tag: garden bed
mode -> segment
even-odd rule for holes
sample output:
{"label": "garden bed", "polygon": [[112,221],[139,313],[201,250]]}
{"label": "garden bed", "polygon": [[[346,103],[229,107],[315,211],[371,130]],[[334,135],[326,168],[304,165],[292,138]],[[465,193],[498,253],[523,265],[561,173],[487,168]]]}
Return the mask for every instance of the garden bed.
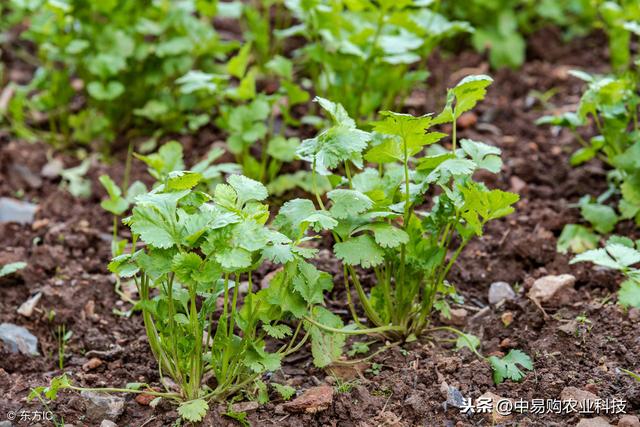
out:
{"label": "garden bed", "polygon": [[[488,391],[510,399],[558,399],[565,387],[576,387],[606,399],[625,399],[628,414],[640,411],[640,385],[618,369],[640,370],[640,326],[638,309],[627,311],[610,302],[621,277],[585,264],[569,265],[570,256],[556,252],[556,240],[565,224],[580,221],[579,212],[571,206],[583,194],[599,194],[604,188],[604,168],[596,162],[580,168],[569,167],[568,158],[576,147],[572,135],[533,124],[542,115],[577,105],[583,84],[566,72],[573,67],[596,72],[607,70],[606,39],[598,35],[564,44],[553,31],[542,31],[531,37],[527,63],[518,72],[498,71],[486,98],[460,127],[462,136],[486,141],[503,149],[504,168],[500,177],[481,176],[489,186],[521,194],[515,213],[489,225],[484,236],[468,245],[449,276],[465,300],[466,317],[457,326],[480,337],[484,354],[506,353],[511,348],[520,348],[532,357],[536,368],[519,383],[493,384],[490,367],[466,350],[458,352],[442,342],[425,338],[384,351],[369,361],[336,371],[316,369],[307,349],[286,359],[272,379],[294,386],[299,392],[325,384],[333,386],[333,397],[327,408],[314,414],[296,413],[277,399],[247,414],[253,425],[334,425],[338,426],[419,425],[491,425],[485,414],[468,416],[447,402],[447,386],[455,387],[465,397],[477,398]],[[114,277],[105,269],[111,255],[109,246],[111,217],[98,205],[104,194],[96,178],[103,173],[120,178],[123,162],[115,161],[110,165],[93,163],[89,173],[95,190],[88,200],[77,199],[58,187],[58,181],[39,176],[52,154],[46,145],[20,142],[0,134],[0,197],[15,197],[24,189],[23,199],[39,204],[33,224],[0,223],[0,265],[25,259],[29,266],[13,278],[0,278],[0,321],[22,325],[39,339],[39,356],[13,355],[0,346],[0,423],[9,411],[41,409],[39,401],[25,402],[30,389],[59,374],[55,333],[48,319],[54,309],[56,324],[63,323],[74,333],[68,343],[65,367],[77,383],[87,387],[122,386],[133,381],[158,385],[158,371],[145,337],[142,319],[134,313],[129,319],[113,313],[131,308],[114,293]],[[432,58],[429,92],[414,92],[408,101],[414,114],[440,110],[441,94],[466,74],[487,73],[488,66],[479,55],[466,51],[454,56]],[[548,319],[525,295],[537,278],[566,273],[576,276],[574,293],[546,309]],[[124,411],[117,421],[118,425],[168,426],[178,417],[175,408],[165,403],[153,409],[126,395]],[[100,425],[100,420],[86,419],[86,400],[75,393],[66,392],[49,408],[68,425]],[[327,300],[334,312],[347,315],[340,263],[323,255],[333,244],[328,233],[320,244],[319,268],[332,273],[336,285]],[[575,425],[582,416],[575,414],[516,414],[501,422],[516,425]],[[198,158],[217,138],[210,130],[182,140],[187,158]],[[517,299],[491,307],[486,297],[491,283],[504,280],[516,289]],[[228,407],[221,405],[208,414],[203,425],[236,425],[223,414]],[[30,318],[20,315],[15,310],[33,294],[43,294]],[[134,161],[133,178],[147,179],[144,164]],[[547,102],[534,95],[557,91]],[[75,163],[71,157],[60,156],[67,167]],[[609,422],[616,424],[620,415],[609,415]],[[124,159],[125,149],[115,153],[116,159]],[[632,229],[618,230],[633,237]]]}

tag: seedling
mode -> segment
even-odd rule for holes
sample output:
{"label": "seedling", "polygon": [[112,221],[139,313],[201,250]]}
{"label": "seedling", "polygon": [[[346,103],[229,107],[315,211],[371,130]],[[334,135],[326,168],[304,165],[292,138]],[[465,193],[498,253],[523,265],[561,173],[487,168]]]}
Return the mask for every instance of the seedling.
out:
{"label": "seedling", "polygon": [[64,362],[66,354],[66,345],[73,335],[73,331],[69,330],[66,330],[66,325],[62,324],[57,326],[55,334],[56,339],[58,347],[58,366],[60,370],[64,370]]}
{"label": "seedling", "polygon": [[[303,244],[312,237],[305,235],[310,226],[320,231],[331,218],[321,213],[292,218],[286,204],[279,213],[283,233],[265,226],[269,213],[268,205],[261,203],[268,195],[266,188],[258,182],[240,175],[231,175],[225,184],[217,185],[213,195],[196,189],[203,177],[196,172],[184,171],[169,174],[150,192],[137,197],[131,216],[123,221],[132,231],[134,249],[138,240],[146,245],[141,249],[115,257],[109,265],[110,270],[122,278],[132,278],[137,285],[145,328],[152,352],[158,363],[161,377],[168,376],[178,385],[179,390],[154,391],[147,388],[140,390],[109,388],[97,391],[143,392],[176,402],[180,416],[189,421],[200,421],[207,411],[211,400],[222,401],[235,394],[257,387],[260,396],[261,374],[279,369],[282,358],[296,351],[314,334],[309,325],[304,328],[301,318],[318,315],[324,292],[332,287],[331,277],[305,260],[316,253]],[[254,291],[253,275],[266,259],[283,266],[264,290]],[[60,389],[82,390],[61,376],[47,388],[36,389],[51,398]],[[274,350],[266,350],[266,337],[286,341]],[[215,383],[212,387],[203,382],[205,376],[213,377]],[[308,201],[297,199],[287,203],[299,205]],[[222,309],[217,309],[217,301],[222,301]]]}
{"label": "seedling", "polygon": [[[513,205],[519,198],[517,194],[488,189],[484,184],[473,181],[472,174],[480,168],[498,174],[502,165],[499,148],[471,140],[458,141],[456,135],[456,120],[465,112],[473,108],[484,96],[491,79],[487,76],[469,76],[449,91],[445,109],[436,118],[430,115],[419,117],[390,112],[381,112],[382,120],[374,122],[372,133],[359,129],[342,106],[321,98],[316,99],[332,118],[333,126],[314,138],[304,141],[298,152],[301,158],[311,163],[313,173],[327,175],[343,166],[345,177],[335,177],[339,187],[327,193],[328,207],[317,192],[316,199],[321,210],[331,216],[338,225],[331,227],[335,242],[333,254],[342,261],[348,305],[357,330],[348,330],[335,321],[328,325],[318,318],[309,320],[326,332],[382,334],[389,339],[411,341],[423,333],[444,329],[462,336],[468,336],[452,328],[434,328],[429,325],[433,310],[447,310],[447,298],[455,294],[455,289],[446,279],[458,256],[473,236],[481,236],[485,223],[513,213]],[[447,135],[429,128],[444,123],[452,123],[451,149],[435,144]],[[376,281],[369,294],[364,291],[357,267],[373,271]],[[343,342],[333,341],[326,346],[332,349],[322,353],[334,356],[314,360],[320,366],[336,360]],[[363,328],[350,293],[354,286],[360,305],[373,327]],[[473,337],[477,343],[471,349],[478,354],[479,341]],[[365,167],[365,162],[377,164],[377,168]],[[360,173],[352,174],[352,168],[361,169]]]}
{"label": "seedling", "polygon": [[619,236],[612,236],[607,242],[604,248],[596,249],[588,251],[576,256],[570,263],[587,262],[591,262],[600,266],[620,271],[624,275],[626,279],[621,285],[618,294],[618,303],[626,307],[633,307],[640,308],[640,269],[632,267],[640,263],[640,242],[635,242],[628,238]]}

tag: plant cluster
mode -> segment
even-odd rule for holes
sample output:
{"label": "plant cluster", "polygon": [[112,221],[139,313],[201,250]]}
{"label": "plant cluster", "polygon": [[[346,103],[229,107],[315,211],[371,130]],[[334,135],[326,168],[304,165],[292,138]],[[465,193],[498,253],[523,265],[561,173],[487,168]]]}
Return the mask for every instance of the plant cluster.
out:
{"label": "plant cluster", "polygon": [[473,30],[466,22],[450,21],[433,9],[431,2],[397,1],[384,0],[375,2],[369,0],[324,2],[320,1],[305,2],[297,0],[284,2],[299,23],[278,33],[282,38],[300,34],[307,42],[296,53],[313,81],[316,93],[323,97],[340,101],[350,115],[358,119],[371,116],[380,109],[395,109],[401,104],[411,89],[425,80],[428,75],[425,62],[431,52],[442,40]]}
{"label": "plant cluster", "polygon": [[[449,308],[448,299],[458,300],[455,289],[446,279],[451,268],[466,245],[475,236],[481,236],[486,223],[510,214],[519,195],[498,190],[491,190],[471,177],[480,168],[497,174],[502,166],[499,148],[467,139],[457,142],[456,120],[484,97],[491,78],[482,75],[466,77],[448,92],[446,105],[439,115],[414,116],[386,111],[380,113],[382,119],[373,123],[371,132],[360,130],[342,105],[318,97],[317,102],[331,116],[333,125],[314,138],[305,140],[298,151],[299,156],[310,163],[313,175],[327,175],[341,168],[346,176],[335,176],[338,186],[327,193],[328,205],[315,193],[319,208],[333,219],[334,224],[328,224],[334,239],[334,254],[342,263],[348,305],[355,325],[363,329],[358,314],[360,308],[373,327],[352,332],[382,334],[392,340],[411,340],[425,332],[443,329],[430,327],[431,315],[435,309],[447,316]],[[325,332],[345,332],[342,321],[334,316],[329,324],[309,320]],[[452,124],[451,149],[436,144],[447,135],[430,128],[447,123]],[[375,284],[367,295],[360,279],[360,269],[371,270],[375,277]],[[475,337],[460,333],[459,345],[475,352],[480,343]],[[327,365],[341,356],[341,342],[334,344],[330,353],[323,353]],[[307,211],[287,203],[282,209],[296,209],[297,215],[307,215]],[[352,301],[351,288],[355,288],[359,304]],[[453,328],[443,328],[450,332],[458,333]]]}
{"label": "plant cluster", "polygon": [[209,118],[196,113],[200,98],[180,90],[173,81],[194,68],[211,69],[216,59],[223,57],[232,45],[220,40],[212,26],[206,21],[207,13],[200,7],[208,2],[184,1],[134,1],[120,0],[95,2],[83,0],[54,1],[38,0],[24,2],[12,0],[9,9],[17,14],[30,16],[29,26],[20,37],[36,45],[39,66],[31,82],[15,96],[9,109],[14,129],[24,130],[22,136],[29,137],[27,125],[34,125],[43,120],[48,124],[48,138],[53,144],[66,145],[72,141],[86,144],[97,141],[108,143],[125,131],[154,125],[176,131],[185,128],[193,130],[208,122]]}
{"label": "plant cluster", "polygon": [[[596,198],[586,194],[579,200],[578,206],[584,219],[590,224],[590,228],[577,224],[566,225],[558,239],[558,250],[565,253],[569,251],[579,254],[572,262],[589,261],[601,266],[622,271],[628,278],[623,284],[618,296],[619,303],[626,306],[640,306],[637,276],[631,266],[639,261],[633,242],[627,238],[615,236],[610,239],[604,248],[598,249],[599,235],[613,232],[620,220],[630,220],[640,227],[640,131],[638,120],[640,77],[637,61],[633,62],[630,41],[633,34],[640,35],[640,28],[637,21],[640,16],[640,7],[632,1],[621,6],[613,2],[604,2],[600,8],[608,28],[612,65],[617,72],[611,75],[593,75],[580,71],[572,71],[573,75],[585,81],[587,85],[576,111],[556,116],[544,116],[538,120],[537,124],[549,124],[569,129],[582,147],[572,154],[570,162],[574,167],[597,158],[608,168],[607,177],[608,189]],[[580,132],[581,128],[595,127],[596,135],[586,140]]]}

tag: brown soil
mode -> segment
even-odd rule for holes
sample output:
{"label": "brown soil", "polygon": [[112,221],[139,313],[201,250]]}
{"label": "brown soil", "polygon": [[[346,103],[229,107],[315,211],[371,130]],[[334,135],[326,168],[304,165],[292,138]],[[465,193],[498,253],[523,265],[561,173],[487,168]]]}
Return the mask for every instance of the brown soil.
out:
{"label": "brown soil", "polygon": [[[570,135],[532,124],[540,115],[577,104],[583,85],[566,73],[573,67],[602,72],[607,70],[606,41],[598,35],[564,45],[554,31],[542,31],[532,37],[528,62],[520,71],[497,71],[487,99],[476,110],[478,122],[462,132],[462,136],[489,142],[502,148],[505,167],[500,177],[482,176],[490,186],[518,190],[522,197],[514,214],[489,226],[486,234],[468,247],[449,276],[460,292],[471,315],[487,307],[487,292],[491,282],[504,280],[519,289],[519,298],[498,308],[489,308],[484,316],[468,319],[464,329],[481,337],[483,354],[505,353],[510,348],[520,348],[533,357],[536,368],[519,383],[493,384],[490,367],[467,351],[457,352],[434,336],[378,354],[372,361],[382,366],[376,376],[364,366],[343,374],[355,377],[338,387],[331,407],[314,415],[287,414],[278,399],[248,414],[254,426],[338,426],[491,425],[481,414],[469,417],[445,403],[442,383],[457,387],[465,397],[477,398],[487,391],[512,399],[557,399],[563,387],[573,386],[594,392],[602,399],[617,397],[628,401],[627,412],[638,413],[640,406],[640,386],[618,369],[640,370],[640,325],[614,302],[619,276],[587,265],[568,265],[569,257],[555,252],[556,240],[564,224],[579,221],[579,214],[569,206],[584,194],[596,194],[603,189],[603,167],[597,164],[571,169],[567,157],[576,147]],[[129,382],[158,383],[157,368],[146,342],[140,316],[126,318],[115,313],[130,308],[114,293],[114,281],[105,268],[110,256],[109,237],[111,219],[98,205],[104,193],[96,179],[103,172],[119,178],[123,172],[120,160],[108,165],[95,163],[90,170],[94,193],[88,200],[77,200],[60,188],[57,180],[44,179],[33,189],[14,168],[22,164],[37,176],[50,154],[46,145],[13,141],[5,134],[0,135],[0,196],[21,196],[40,205],[34,225],[0,224],[0,264],[24,259],[30,265],[13,279],[0,279],[0,321],[26,326],[39,340],[40,357],[14,356],[0,346],[0,423],[7,412],[40,409],[42,405],[25,399],[31,387],[46,384],[50,378],[61,373],[57,366],[57,346],[53,333],[56,325],[63,324],[74,333],[68,345],[65,369],[77,383],[90,387],[123,386]],[[451,58],[435,57],[430,64],[432,75],[428,92],[417,91],[409,99],[417,112],[437,110],[445,89],[462,76],[457,70],[487,72],[486,61],[475,53],[465,52]],[[546,311],[552,316],[545,320],[540,310],[523,295],[535,279],[545,274],[571,273],[577,277],[576,292],[570,303]],[[287,359],[281,371],[273,373],[273,381],[291,384],[301,391],[316,384],[337,382],[331,373],[314,367],[308,350]],[[125,412],[117,423],[122,426],[171,426],[178,414],[168,404],[152,409],[127,396]],[[83,400],[76,394],[65,392],[50,408],[68,424],[95,425],[84,419]],[[517,414],[505,422],[509,425],[561,426],[577,424],[578,415],[526,414]],[[192,158],[203,152],[215,138],[211,133],[186,139],[186,151]],[[28,319],[16,313],[16,308],[38,290],[44,294],[36,312]],[[210,413],[204,425],[237,425],[221,415],[227,407],[220,405]],[[558,329],[581,314],[591,322],[569,334]],[[344,312],[344,292],[338,280],[329,304]],[[324,258],[318,262],[325,270],[340,271],[336,263]],[[557,91],[546,105],[534,95],[551,90]],[[82,366],[95,356],[104,363],[86,372]],[[134,177],[145,180],[144,166],[134,163]],[[506,312],[512,312],[514,322],[506,328],[500,318]],[[74,164],[70,157],[61,156],[67,166]]]}

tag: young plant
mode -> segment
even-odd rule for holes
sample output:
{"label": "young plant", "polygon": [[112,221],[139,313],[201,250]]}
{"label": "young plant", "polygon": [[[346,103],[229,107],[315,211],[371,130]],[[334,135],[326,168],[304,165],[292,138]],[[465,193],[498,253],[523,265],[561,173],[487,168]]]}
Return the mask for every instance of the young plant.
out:
{"label": "young plant", "polygon": [[587,251],[576,256],[570,263],[587,262],[591,262],[599,266],[616,270],[621,272],[626,278],[621,285],[618,295],[618,303],[626,307],[633,307],[640,308],[640,269],[632,266],[640,264],[640,241],[635,242],[628,238],[619,236],[612,236],[607,242],[604,248],[595,249]]}
{"label": "young plant", "polygon": [[[613,231],[617,222],[623,219],[632,219],[640,226],[640,130],[638,126],[638,107],[640,103],[638,74],[629,72],[618,76],[594,76],[575,71],[574,75],[586,81],[588,85],[576,112],[567,112],[560,116],[545,116],[538,120],[538,124],[550,124],[565,127],[571,130],[582,147],[572,155],[570,161],[572,165],[576,166],[596,158],[612,169],[607,174],[609,189],[595,200],[588,195],[581,198],[578,205],[583,216],[597,233],[607,234]],[[581,250],[594,248],[598,238],[586,228],[572,224],[567,226],[561,235],[559,250],[564,251],[570,248],[577,252]],[[587,142],[578,132],[578,128],[587,126],[591,120],[599,133]]]}
{"label": "young plant", "polygon": [[[311,238],[305,234],[309,226],[321,231],[325,222],[331,223],[331,218],[318,214],[310,218],[302,218],[285,234],[265,226],[269,216],[268,205],[261,203],[268,195],[266,188],[260,183],[240,175],[231,175],[225,184],[218,184],[213,195],[195,189],[203,176],[191,171],[170,174],[150,192],[137,197],[131,216],[123,220],[132,230],[134,249],[138,240],[145,244],[142,249],[115,257],[108,268],[122,278],[132,278],[137,285],[146,333],[152,352],[158,363],[161,377],[167,376],[177,384],[177,389],[150,393],[179,403],[178,413],[187,421],[198,421],[205,415],[210,400],[221,401],[238,392],[248,392],[262,374],[279,368],[282,358],[300,348],[312,333],[303,329],[302,317],[311,315],[323,301],[323,292],[333,287],[330,275],[319,271],[307,261],[316,251],[303,245]],[[254,274],[267,259],[283,266],[265,289],[255,291]],[[267,340],[286,340],[283,344],[267,346]],[[71,385],[68,380],[61,388],[82,389]],[[126,389],[105,389],[102,391],[131,391]],[[295,200],[288,203],[304,204],[304,200]],[[283,222],[287,217],[287,212],[281,212]]]}
{"label": "young plant", "polygon": [[57,326],[55,334],[56,339],[58,347],[58,366],[60,370],[64,370],[64,362],[66,354],[66,347],[67,343],[71,338],[74,332],[70,330],[66,330],[66,325],[62,324]]}
{"label": "young plant", "polygon": [[379,109],[392,109],[400,106],[412,87],[426,79],[428,73],[425,69],[427,58],[439,41],[472,29],[466,23],[448,20],[430,8],[433,2],[388,1],[375,1],[365,0],[321,2],[288,1],[284,3],[300,23],[280,32],[280,37],[303,36],[308,42],[296,52],[312,79],[318,95],[341,102],[349,113],[357,119],[369,117]]}
{"label": "young plant", "polygon": [[[31,113],[26,119],[33,128],[46,127],[48,139],[58,146],[67,146],[72,143],[88,144],[100,140],[105,150],[119,132],[134,128],[145,130],[152,126],[174,131],[197,128],[209,120],[194,112],[199,100],[193,95],[176,91],[175,79],[197,67],[206,71],[215,69],[215,58],[223,58],[230,45],[220,41],[214,29],[198,9],[207,2],[128,2],[124,1],[94,2],[75,0],[64,2],[37,0],[28,2],[12,2],[12,7],[30,16],[28,29],[21,34],[22,38],[35,44],[40,65],[33,79],[15,100]],[[19,115],[11,121],[21,121]]]}
{"label": "young plant", "polygon": [[[317,101],[332,117],[334,125],[315,138],[304,141],[299,151],[300,156],[311,163],[314,173],[325,174],[343,165],[346,176],[339,187],[327,193],[330,204],[326,211],[339,223],[333,230],[335,241],[334,254],[342,261],[349,306],[355,322],[359,324],[354,302],[350,300],[351,286],[355,288],[361,307],[376,331],[395,339],[417,336],[429,328],[431,311],[447,306],[446,297],[456,291],[445,279],[459,254],[474,236],[481,236],[485,223],[512,213],[518,195],[488,188],[472,179],[473,172],[481,168],[497,174],[501,168],[500,149],[486,144],[469,140],[457,141],[455,122],[462,113],[471,109],[481,99],[492,80],[486,76],[470,76],[449,91],[445,108],[440,115],[416,117],[392,112],[381,112],[382,120],[373,123],[373,132],[365,132],[357,128],[342,106],[323,99]],[[445,122],[453,125],[451,149],[435,145],[445,134],[430,129]],[[359,267],[372,271],[377,280],[368,295],[360,279]],[[363,171],[355,175],[350,172],[355,167]],[[317,195],[318,204],[325,209],[323,200]],[[364,167],[364,160],[378,167]]]}
{"label": "young plant", "polygon": [[[327,193],[329,205],[316,193],[317,205],[337,223],[331,228],[335,242],[333,250],[336,257],[342,261],[347,303],[357,330],[333,318],[308,318],[309,322],[327,334],[324,338],[322,356],[314,359],[318,366],[328,365],[340,356],[344,342],[337,339],[340,333],[360,333],[381,334],[392,340],[413,340],[424,332],[446,331],[459,335],[463,345],[493,365],[500,378],[512,363],[509,359],[486,359],[478,353],[479,339],[451,328],[430,326],[433,310],[444,311],[448,309],[447,297],[455,296],[455,289],[447,280],[448,273],[465,246],[476,236],[481,236],[485,223],[509,215],[520,196],[499,190],[490,190],[483,184],[473,180],[473,173],[480,168],[498,174],[502,165],[499,148],[471,140],[457,141],[456,121],[465,112],[473,108],[484,96],[491,79],[487,76],[469,76],[449,90],[445,109],[436,117],[429,115],[419,117],[391,112],[381,112],[382,119],[373,123],[371,132],[360,130],[342,106],[321,98],[316,99],[332,118],[333,126],[314,138],[304,141],[297,153],[310,163],[314,174],[327,174],[342,167],[346,176],[332,178],[339,186]],[[435,144],[447,135],[430,128],[445,123],[452,123],[451,149]],[[351,290],[354,287],[360,307],[373,328],[366,328],[361,324]],[[372,272],[375,279],[368,294],[361,280],[361,269]],[[365,167],[365,161],[378,167]],[[354,167],[362,172],[352,174]]]}

